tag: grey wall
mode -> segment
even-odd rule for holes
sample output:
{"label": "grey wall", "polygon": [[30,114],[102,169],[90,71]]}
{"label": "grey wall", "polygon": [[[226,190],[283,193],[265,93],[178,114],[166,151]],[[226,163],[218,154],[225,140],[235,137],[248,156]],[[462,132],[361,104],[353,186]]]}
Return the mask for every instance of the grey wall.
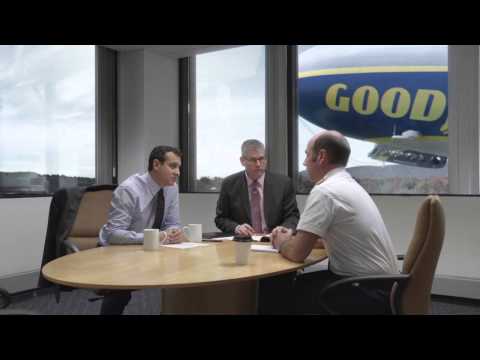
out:
{"label": "grey wall", "polygon": [[141,51],[119,53],[118,64],[119,101],[118,118],[118,146],[119,182],[123,180],[132,174],[146,172],[148,156],[152,148],[157,145],[165,145],[178,146],[178,60],[163,57],[151,52]]}
{"label": "grey wall", "polygon": [[[28,289],[35,285],[36,277],[31,278],[30,274],[36,274],[40,268],[46,231],[49,209],[51,198],[47,197],[44,198],[32,198],[0,199],[0,287],[4,287],[13,292]],[[10,281],[4,280],[13,277],[20,277],[15,281]],[[25,283],[23,280],[24,275],[31,280]],[[4,281],[9,282],[7,286]]]}
{"label": "grey wall", "polygon": [[144,131],[144,51],[125,52],[118,56],[118,123],[117,127],[118,135],[118,177],[119,181],[123,180],[131,173],[138,171],[137,169],[144,165],[145,158],[144,141],[143,137]]}

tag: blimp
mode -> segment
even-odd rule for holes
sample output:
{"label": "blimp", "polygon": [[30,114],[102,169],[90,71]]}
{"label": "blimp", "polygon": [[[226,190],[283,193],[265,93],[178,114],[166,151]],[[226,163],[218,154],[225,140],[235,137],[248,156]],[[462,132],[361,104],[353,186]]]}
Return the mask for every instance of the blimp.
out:
{"label": "blimp", "polygon": [[351,138],[372,142],[375,146],[368,156],[374,159],[400,164],[429,168],[441,168],[446,165],[448,154],[448,46],[431,45],[318,45],[309,47],[299,54],[298,99],[298,107],[299,115],[308,122],[325,129],[336,130]]}

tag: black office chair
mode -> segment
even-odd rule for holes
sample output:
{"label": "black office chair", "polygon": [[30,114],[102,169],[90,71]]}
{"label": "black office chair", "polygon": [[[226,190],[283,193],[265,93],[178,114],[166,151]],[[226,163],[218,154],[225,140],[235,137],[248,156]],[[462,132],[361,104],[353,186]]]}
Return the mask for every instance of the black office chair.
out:
{"label": "black office chair", "polygon": [[322,307],[330,314],[338,314],[339,310],[335,308],[334,302],[336,294],[348,287],[367,287],[386,290],[390,295],[390,308],[392,314],[429,314],[431,307],[431,290],[435,271],[443,243],[445,231],[445,215],[439,197],[431,195],[424,200],[418,211],[414,233],[404,260],[402,271],[399,275],[388,275],[353,277],[337,281],[330,284],[323,289],[320,295]]}
{"label": "black office chair", "polygon": [[9,306],[11,302],[11,297],[8,291],[2,288],[0,288],[0,309],[3,309]]}
{"label": "black office chair", "polygon": [[12,302],[12,298],[10,294],[6,289],[0,288],[0,315],[39,315],[37,312],[23,309],[9,309],[8,307]]}

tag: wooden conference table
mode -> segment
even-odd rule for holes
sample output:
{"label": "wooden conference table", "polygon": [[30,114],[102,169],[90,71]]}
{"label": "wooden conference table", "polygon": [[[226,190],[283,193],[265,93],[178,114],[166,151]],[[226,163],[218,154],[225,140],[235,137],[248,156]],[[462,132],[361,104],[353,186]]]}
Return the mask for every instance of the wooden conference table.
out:
{"label": "wooden conference table", "polygon": [[[257,279],[293,272],[326,259],[326,250],[314,249],[304,263],[293,263],[277,253],[250,251],[248,265],[236,265],[235,261],[234,242],[230,241],[216,242],[203,242],[206,246],[184,249],[163,247],[155,251],[146,251],[139,245],[113,246],[95,248],[64,256],[45,265],[42,270],[44,277],[52,282],[76,288],[99,289],[130,289],[163,288],[162,295],[162,313],[189,314],[193,313],[252,314],[256,313],[256,299]],[[266,245],[254,242],[253,244]]]}

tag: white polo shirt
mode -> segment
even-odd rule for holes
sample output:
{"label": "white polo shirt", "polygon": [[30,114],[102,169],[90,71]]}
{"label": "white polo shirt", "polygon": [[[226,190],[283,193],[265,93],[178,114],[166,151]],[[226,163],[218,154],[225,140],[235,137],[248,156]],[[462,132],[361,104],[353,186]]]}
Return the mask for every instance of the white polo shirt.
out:
{"label": "white polo shirt", "polygon": [[370,196],[350,175],[344,168],[337,168],[332,170],[318,183],[314,186],[307,200],[305,208],[300,218],[297,230],[301,230],[315,234],[323,238],[329,255],[329,268],[336,274],[346,276],[355,276],[381,274],[393,274],[398,273],[395,254],[390,237],[378,209]]}

